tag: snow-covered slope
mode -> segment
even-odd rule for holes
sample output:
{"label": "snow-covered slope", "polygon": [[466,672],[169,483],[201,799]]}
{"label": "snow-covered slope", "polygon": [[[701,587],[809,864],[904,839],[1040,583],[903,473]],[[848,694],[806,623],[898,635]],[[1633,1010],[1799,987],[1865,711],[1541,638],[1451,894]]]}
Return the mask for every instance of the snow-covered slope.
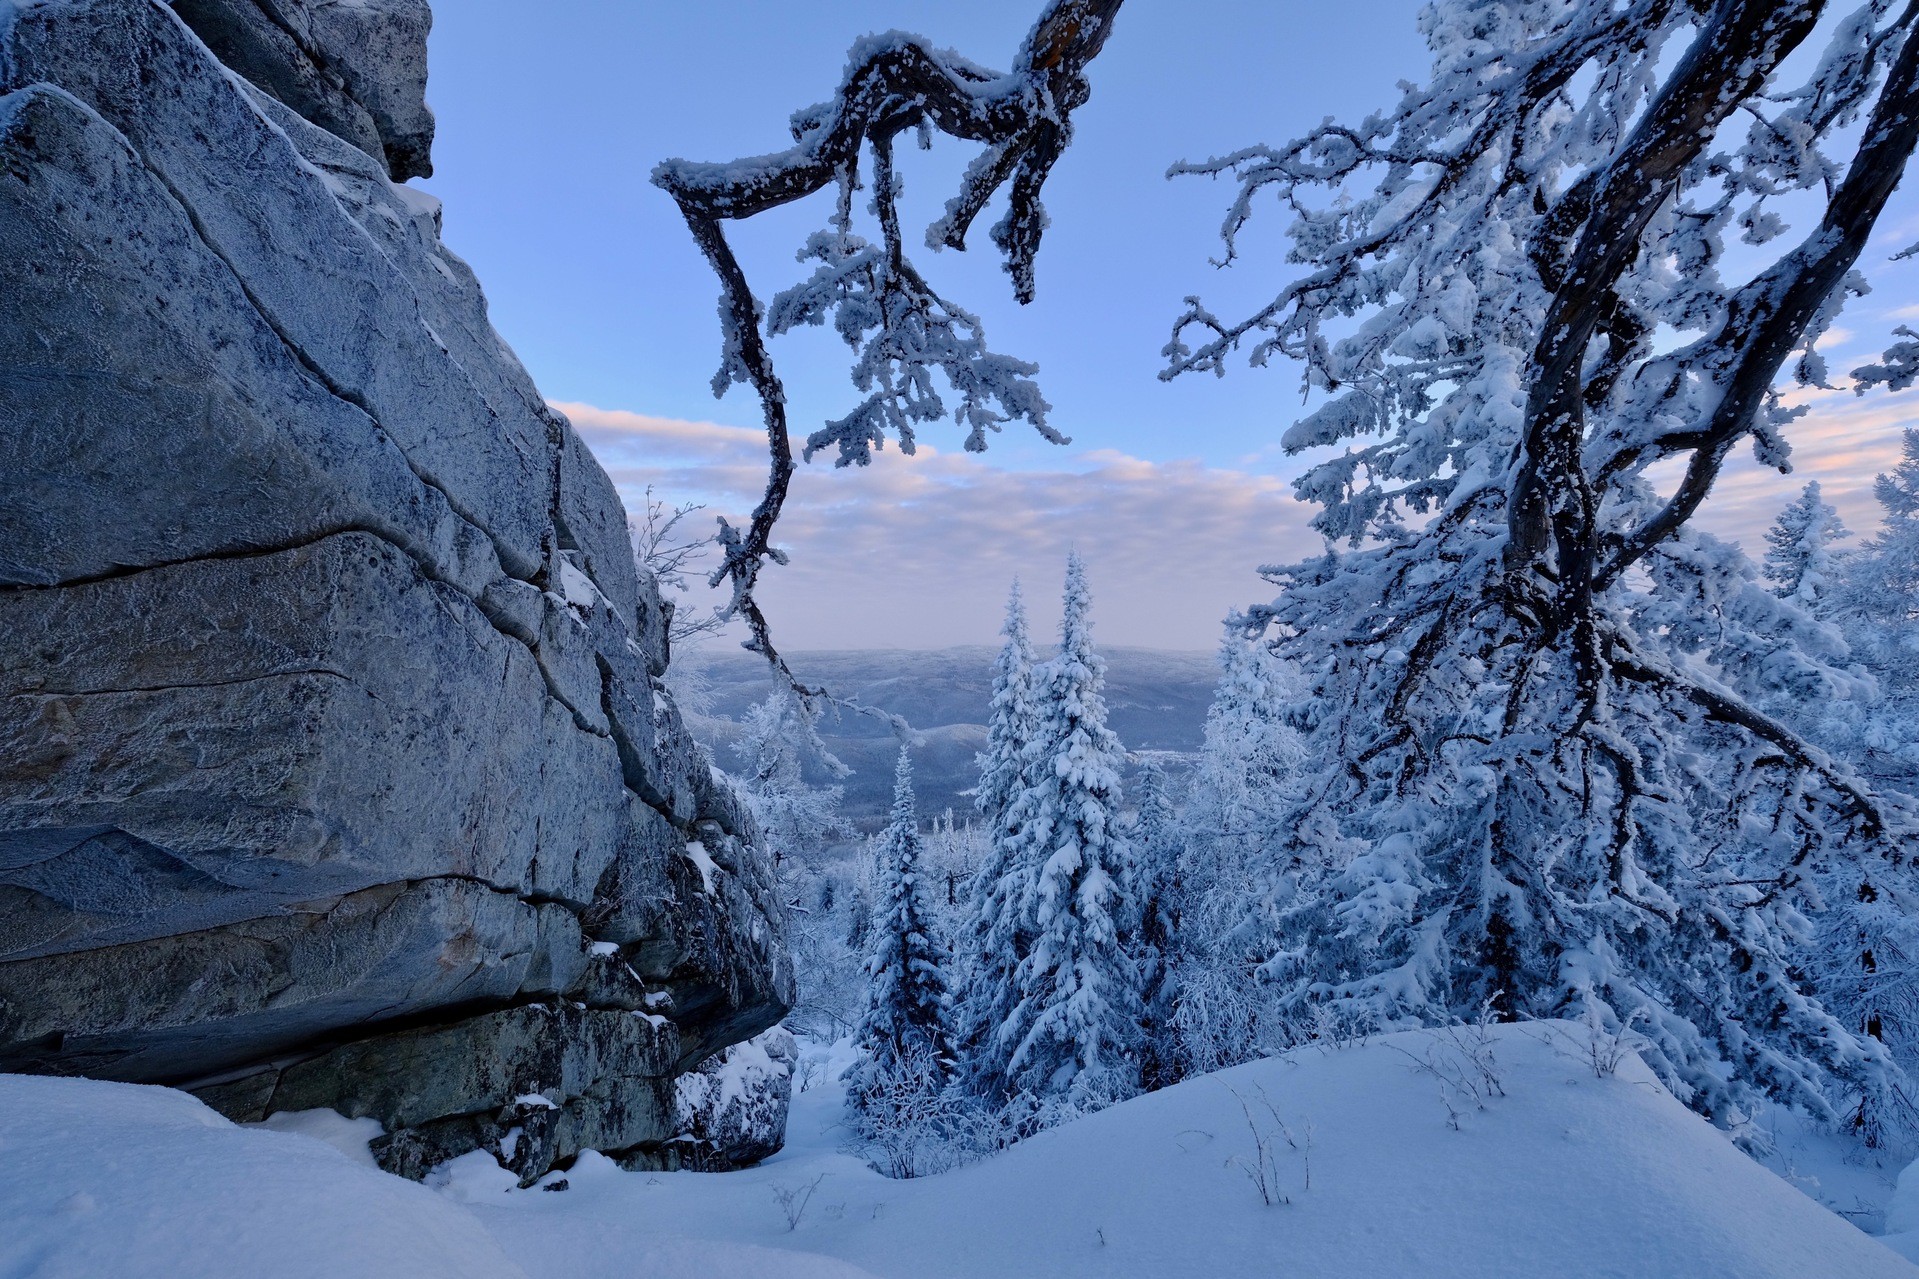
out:
{"label": "snow-covered slope", "polygon": [[310,1136],[237,1127],[187,1094],[160,1087],[0,1074],[0,1276],[42,1279],[456,1279],[521,1279],[522,1275],[465,1210],[421,1186],[387,1174]]}
{"label": "snow-covered slope", "polygon": [[[1493,1049],[1505,1092],[1481,1109],[1442,1088],[1420,1063],[1429,1056],[1449,1072],[1458,1054],[1434,1035],[1397,1035],[1338,1052],[1305,1051],[1188,1082],[1055,1130],[984,1163],[916,1182],[887,1181],[837,1150],[837,1095],[819,1087],[798,1098],[787,1151],[757,1169],[722,1176],[626,1174],[591,1158],[571,1173],[566,1194],[472,1190],[481,1220],[530,1274],[595,1279],[632,1275],[632,1258],[652,1251],[660,1274],[708,1274],[688,1238],[826,1256],[883,1276],[1133,1275],[1470,1276],[1792,1279],[1919,1275],[1918,1269],[1750,1160],[1663,1090],[1635,1057],[1605,1080],[1541,1026],[1497,1029]],[[1271,1172],[1289,1203],[1264,1204],[1242,1166],[1256,1155],[1240,1096],[1268,1134],[1283,1120],[1302,1150],[1279,1141]],[[822,1178],[793,1230],[774,1192],[801,1188]]]}
{"label": "snow-covered slope", "polygon": [[[538,1279],[914,1276],[1410,1276],[1803,1279],[1919,1276],[1919,1270],[1749,1159],[1663,1091],[1635,1058],[1598,1079],[1575,1045],[1583,1030],[1527,1026],[1495,1030],[1491,1048],[1501,1089],[1483,1108],[1432,1073],[1477,1080],[1477,1072],[1443,1035],[1397,1035],[1335,1052],[1306,1051],[1188,1082],[1062,1127],[984,1163],[914,1182],[887,1181],[839,1150],[837,1089],[820,1085],[797,1098],[788,1149],[755,1170],[722,1174],[627,1174],[593,1153],[565,1174],[566,1191],[519,1190],[480,1154],[458,1160],[440,1195],[370,1170],[307,1136],[236,1129],[179,1093],[117,1085],[1,1076],[0,1275],[287,1276],[527,1276]],[[1280,1202],[1265,1204],[1245,1170],[1256,1150],[1241,1098],[1274,1152],[1267,1171]],[[779,1196],[815,1187],[791,1230]]]}

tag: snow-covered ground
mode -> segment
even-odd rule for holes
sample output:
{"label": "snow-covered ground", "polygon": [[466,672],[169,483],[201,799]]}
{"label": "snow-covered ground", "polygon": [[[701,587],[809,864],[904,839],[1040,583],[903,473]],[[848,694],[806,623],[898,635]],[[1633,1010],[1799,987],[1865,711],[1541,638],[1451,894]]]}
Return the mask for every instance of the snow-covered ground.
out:
{"label": "snow-covered ground", "polygon": [[[919,1181],[887,1181],[841,1150],[838,1090],[818,1085],[795,1099],[788,1149],[755,1169],[730,1174],[631,1174],[590,1153],[565,1174],[566,1190],[510,1190],[511,1179],[470,1155],[441,1178],[439,1193],[374,1173],[301,1132],[237,1130],[175,1092],[71,1081],[1,1077],[0,1276],[452,1275],[579,1279],[649,1276],[997,1276],[1020,1275],[1583,1276],[1891,1279],[1919,1269],[1747,1157],[1668,1095],[1634,1057],[1599,1079],[1579,1050],[1580,1028],[1497,1027],[1490,1042],[1496,1080],[1471,1064],[1472,1040],[1420,1032],[1335,1051],[1307,1050],[1188,1082],[1054,1130],[985,1162]],[[1885,1174],[1855,1169],[1863,1219],[1877,1227]],[[1791,1160],[1803,1187],[1819,1192],[1808,1167],[1830,1160],[1801,1135]],[[291,1124],[351,1148],[365,1133],[311,1122]],[[1268,1147],[1266,1204],[1248,1170],[1258,1162],[1255,1127]],[[1919,1208],[1918,1176],[1891,1213]]]}
{"label": "snow-covered ground", "polygon": [[[0,1275],[7,1279],[174,1279],[519,1279],[522,1274],[467,1212],[441,1195],[373,1168],[359,1130],[360,1159],[300,1133],[239,1128],[186,1094],[165,1088],[0,1074]],[[334,1133],[352,1134],[353,1126],[335,1116]]]}

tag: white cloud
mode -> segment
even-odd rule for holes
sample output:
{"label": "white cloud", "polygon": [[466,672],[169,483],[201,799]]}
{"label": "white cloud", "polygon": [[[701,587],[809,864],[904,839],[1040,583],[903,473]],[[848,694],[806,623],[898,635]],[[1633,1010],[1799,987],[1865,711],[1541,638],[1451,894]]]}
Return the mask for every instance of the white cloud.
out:
{"label": "white cloud", "polygon": [[[1280,477],[1207,467],[1195,461],[1153,462],[1110,450],[1061,452],[1057,469],[1008,471],[985,457],[921,446],[912,458],[888,448],[867,468],[834,469],[826,460],[800,467],[778,534],[792,564],[769,569],[762,592],[785,648],[926,647],[993,642],[1007,586],[1021,576],[1037,619],[1048,618],[1067,550],[1076,545],[1087,559],[1095,590],[1096,624],[1103,643],[1209,649],[1227,610],[1271,597],[1256,565],[1313,554],[1319,543],[1306,527],[1310,514]],[[648,483],[673,499],[703,502],[740,523],[759,497],[764,475],[764,438],[758,430],[664,419],[576,404],[556,404],[572,420],[633,506]]]}
{"label": "white cloud", "polygon": [[1785,435],[1792,448],[1792,472],[1786,475],[1758,464],[1744,446],[1729,458],[1720,479],[1698,518],[1702,525],[1718,535],[1740,541],[1755,557],[1763,551],[1763,531],[1808,481],[1819,481],[1824,499],[1834,505],[1854,534],[1870,533],[1880,524],[1881,512],[1872,495],[1873,478],[1898,463],[1902,428],[1919,425],[1919,398],[1875,392],[1862,397],[1844,389],[1797,388],[1784,396],[1788,403],[1807,407],[1806,415],[1786,428]]}
{"label": "white cloud", "polygon": [[[1210,648],[1226,611],[1271,597],[1256,566],[1311,556],[1320,543],[1307,526],[1312,510],[1292,498],[1288,479],[1300,463],[1275,456],[1281,474],[1210,467],[1193,460],[1156,462],[1110,450],[1062,450],[1053,469],[1008,470],[985,456],[921,447],[913,458],[888,448],[867,468],[834,469],[827,459],[800,467],[778,535],[793,562],[768,569],[762,593],[784,648],[929,647],[994,642],[1006,589],[1013,576],[1022,577],[1037,622],[1050,628],[1065,553],[1076,545],[1090,562],[1101,641],[1172,648]],[[1795,472],[1784,476],[1756,464],[1743,449],[1731,460],[1699,518],[1705,528],[1758,549],[1763,530],[1808,479],[1817,479],[1855,533],[1869,532],[1879,521],[1871,480],[1897,460],[1900,428],[1915,421],[1903,397],[1801,389],[1788,397],[1811,411],[1789,428]],[[697,500],[740,524],[759,498],[764,478],[764,436],[754,429],[667,419],[579,404],[556,404],[575,424],[634,508],[648,483],[670,500]]]}

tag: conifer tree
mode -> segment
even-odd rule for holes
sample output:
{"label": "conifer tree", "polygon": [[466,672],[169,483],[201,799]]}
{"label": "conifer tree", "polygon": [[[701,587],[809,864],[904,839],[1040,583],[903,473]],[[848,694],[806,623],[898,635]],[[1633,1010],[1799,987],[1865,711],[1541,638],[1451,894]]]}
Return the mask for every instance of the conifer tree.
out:
{"label": "conifer tree", "polygon": [[1175,1029],[1181,1070],[1206,1072],[1291,1045],[1290,1025],[1270,988],[1260,983],[1257,973],[1279,944],[1278,914],[1295,874],[1290,864],[1300,856],[1301,833],[1291,816],[1289,787],[1304,755],[1299,734],[1286,717],[1297,695],[1286,669],[1264,641],[1250,635],[1243,618],[1227,620],[1218,658],[1220,676],[1205,722],[1203,744],[1187,810],[1181,876],[1189,906],[1183,923],[1188,937],[1180,957],[1180,996]]}
{"label": "conifer tree", "polygon": [[1132,855],[1121,824],[1122,746],[1107,725],[1102,690],[1104,663],[1091,642],[1089,593],[1082,561],[1075,552],[1068,562],[1059,655],[1036,671],[1037,713],[1022,791],[1011,808],[1009,864],[1002,878],[1019,925],[1032,939],[1013,970],[1011,1013],[994,1028],[987,1050],[1001,1089],[1093,1107],[1134,1092],[1138,1085],[1137,1051],[1141,1010],[1140,974],[1129,949],[1139,912],[1126,893],[1133,880]]}
{"label": "conifer tree", "polygon": [[[1919,429],[1904,432],[1902,461],[1890,473],[1878,476],[1875,491],[1885,522],[1858,550],[1841,558],[1831,610],[1853,657],[1873,680],[1873,696],[1829,707],[1830,747],[1843,756],[1916,826],[1919,818]],[[1822,868],[1821,887],[1834,909],[1817,934],[1808,961],[1825,1002],[1855,1030],[1886,1043],[1907,1075],[1906,1094],[1919,1074],[1919,902],[1910,865],[1857,856],[1830,859]],[[1854,1120],[1869,1128],[1876,1118],[1868,1110]]]}
{"label": "conifer tree", "polygon": [[805,857],[829,840],[849,835],[852,831],[838,811],[843,789],[837,785],[818,786],[805,781],[805,765],[810,757],[823,772],[842,776],[849,770],[824,747],[817,734],[817,713],[783,688],[777,688],[745,714],[743,736],[732,748],[741,765],[734,775],[742,795],[753,814],[765,844],[780,865],[793,856]]}
{"label": "conifer tree", "polygon": [[1140,1075],[1142,1087],[1150,1091],[1179,1081],[1181,1074],[1174,1037],[1178,982],[1175,969],[1182,942],[1180,934],[1182,889],[1178,869],[1181,842],[1164,773],[1157,762],[1149,759],[1142,765],[1132,840],[1135,866],[1131,896],[1138,902],[1140,922],[1135,943],[1135,961],[1139,967],[1142,999]]}
{"label": "conifer tree", "polygon": [[1035,727],[1034,659],[1018,580],[1011,587],[1001,634],[1006,638],[996,661],[987,749],[978,756],[981,778],[974,798],[985,825],[987,857],[970,887],[968,942],[965,984],[956,1013],[958,1052],[980,1091],[994,1092],[1003,1076],[991,1067],[983,1045],[1012,1011],[1014,969],[1030,945],[1030,928],[1021,921],[1019,879],[1012,872],[1017,829],[1012,823],[1014,806],[1023,788]]}
{"label": "conifer tree", "polygon": [[1022,788],[1025,750],[1032,737],[1034,712],[1032,683],[1034,662],[1020,587],[1016,578],[1010,590],[1001,634],[1006,637],[996,661],[986,750],[977,757],[981,775],[974,801],[984,820],[996,829],[1001,828],[1016,796]]}
{"label": "conifer tree", "polygon": [[[1847,638],[1854,652],[1880,680],[1886,696],[1888,719],[1875,736],[1882,748],[1903,759],[1883,761],[1868,772],[1890,771],[1894,776],[1919,774],[1919,691],[1919,429],[1908,429],[1903,433],[1901,462],[1890,473],[1877,476],[1874,492],[1884,514],[1883,527],[1848,558],[1840,606]],[[1902,735],[1906,751],[1899,751],[1896,744]]]}
{"label": "conifer tree", "polygon": [[1229,619],[1219,652],[1220,678],[1205,720],[1202,750],[1194,786],[1193,830],[1206,844],[1218,877],[1251,860],[1266,861],[1268,848],[1282,843],[1283,786],[1304,755],[1298,731],[1285,719],[1295,693],[1281,663],[1265,642],[1249,635],[1242,618]]}
{"label": "conifer tree", "polygon": [[889,1077],[924,1070],[929,1062],[942,1074],[949,1060],[946,1027],[947,986],[943,958],[934,939],[921,873],[921,847],[909,749],[903,745],[899,754],[891,819],[881,841],[877,881],[879,909],[869,928],[866,967],[869,990],[867,1008],[855,1036],[864,1057],[848,1080],[848,1101],[858,1110]]}
{"label": "conifer tree", "polygon": [[1823,501],[1817,481],[1806,484],[1799,499],[1783,510],[1766,533],[1768,548],[1761,573],[1774,585],[1774,594],[1780,598],[1793,600],[1816,616],[1823,614],[1836,582],[1832,543],[1849,535],[1834,508]]}

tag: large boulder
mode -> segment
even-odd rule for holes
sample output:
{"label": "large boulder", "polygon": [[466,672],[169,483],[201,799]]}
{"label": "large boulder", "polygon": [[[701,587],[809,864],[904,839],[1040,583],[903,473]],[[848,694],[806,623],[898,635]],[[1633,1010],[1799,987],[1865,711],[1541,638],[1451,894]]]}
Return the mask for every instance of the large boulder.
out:
{"label": "large boulder", "polygon": [[672,1102],[676,1133],[670,1144],[640,1148],[625,1159],[628,1166],[668,1170],[727,1171],[755,1163],[782,1148],[799,1052],[793,1035],[783,1027],[775,1027],[745,1042],[734,1044],[676,1080]]}
{"label": "large boulder", "polygon": [[434,120],[424,101],[431,14],[426,0],[171,0],[173,7],[222,62],[308,120],[386,163],[395,182],[430,175]]}
{"label": "large boulder", "polygon": [[690,738],[666,689],[666,607],[631,555],[624,512],[609,480],[491,328],[472,272],[440,243],[437,204],[392,176],[425,170],[424,3],[400,0],[0,0],[0,543],[0,1068],[190,1086],[236,1117],[323,1106],[382,1120],[389,1166],[418,1175],[430,1161],[487,1145],[530,1178],[588,1146],[621,1154],[675,1137],[674,1078],[777,1022],[793,998],[781,909],[749,819]]}

